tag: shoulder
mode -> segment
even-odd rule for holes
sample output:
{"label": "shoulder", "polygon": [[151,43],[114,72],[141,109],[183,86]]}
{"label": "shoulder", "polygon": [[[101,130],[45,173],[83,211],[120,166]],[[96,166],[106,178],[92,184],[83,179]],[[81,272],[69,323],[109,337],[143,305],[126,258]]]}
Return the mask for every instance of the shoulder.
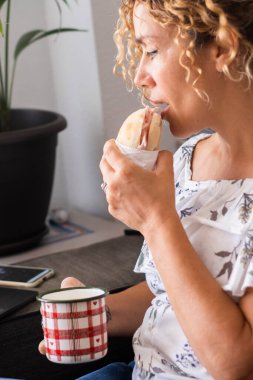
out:
{"label": "shoulder", "polygon": [[174,171],[176,176],[186,167],[190,166],[193,154],[193,152],[198,142],[207,138],[210,137],[210,133],[200,133],[200,134],[192,136],[181,144],[181,145],[178,149],[174,154]]}
{"label": "shoulder", "polygon": [[198,142],[207,138],[210,137],[210,133],[201,133],[197,135],[195,135],[186,140],[183,140],[183,142],[174,155],[174,160],[178,160],[177,159],[181,160],[183,159],[189,161],[187,160],[191,160],[192,154]]}

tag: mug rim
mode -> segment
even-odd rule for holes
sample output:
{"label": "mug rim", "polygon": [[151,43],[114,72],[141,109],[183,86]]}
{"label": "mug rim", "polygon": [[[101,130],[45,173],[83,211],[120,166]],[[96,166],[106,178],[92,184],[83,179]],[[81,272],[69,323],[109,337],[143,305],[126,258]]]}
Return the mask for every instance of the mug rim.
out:
{"label": "mug rim", "polygon": [[[55,289],[49,290],[39,294],[36,296],[36,300],[46,303],[73,303],[90,301],[98,299],[105,297],[109,294],[109,291],[105,288],[103,288],[95,286],[80,286],[78,287],[72,287]],[[48,294],[60,292],[68,290],[72,290],[74,289],[98,289],[103,291],[103,294],[95,296],[70,300],[51,300],[42,298]]]}

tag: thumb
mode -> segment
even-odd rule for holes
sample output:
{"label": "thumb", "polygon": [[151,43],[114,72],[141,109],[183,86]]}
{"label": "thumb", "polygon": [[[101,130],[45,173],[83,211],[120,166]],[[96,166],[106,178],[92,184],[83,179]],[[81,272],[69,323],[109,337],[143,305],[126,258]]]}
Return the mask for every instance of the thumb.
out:
{"label": "thumb", "polygon": [[171,152],[167,151],[163,150],[165,151],[160,151],[158,157],[156,164],[156,168],[155,171],[157,175],[166,176],[171,178],[172,175],[173,177],[173,155]]}
{"label": "thumb", "polygon": [[84,284],[77,279],[73,277],[68,277],[64,279],[61,283],[61,288],[76,287],[86,286]]}

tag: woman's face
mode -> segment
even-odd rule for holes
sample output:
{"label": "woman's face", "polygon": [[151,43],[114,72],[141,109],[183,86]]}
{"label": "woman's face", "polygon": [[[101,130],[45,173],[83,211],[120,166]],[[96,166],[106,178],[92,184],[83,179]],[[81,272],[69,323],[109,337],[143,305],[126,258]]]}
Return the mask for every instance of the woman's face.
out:
{"label": "woman's face", "polygon": [[[172,25],[165,29],[154,20],[150,15],[147,8],[141,3],[137,2],[134,9],[134,26],[136,42],[141,45],[143,52],[135,78],[135,85],[139,87],[147,87],[150,101],[154,104],[164,103],[170,105],[165,110],[163,116],[170,124],[170,128],[173,134],[178,137],[186,137],[207,127],[212,127],[208,120],[207,113],[210,117],[210,107],[202,100],[201,100],[192,87],[192,82],[196,79],[191,76],[189,83],[186,82],[186,70],[179,64],[180,56],[184,48],[183,41],[176,42],[175,37],[178,29]],[[202,65],[203,73],[197,84],[199,89],[205,89],[210,97],[217,93],[216,83],[216,76],[218,79],[218,74],[215,68],[213,52],[211,47],[202,49],[202,53],[198,58],[198,65]]]}

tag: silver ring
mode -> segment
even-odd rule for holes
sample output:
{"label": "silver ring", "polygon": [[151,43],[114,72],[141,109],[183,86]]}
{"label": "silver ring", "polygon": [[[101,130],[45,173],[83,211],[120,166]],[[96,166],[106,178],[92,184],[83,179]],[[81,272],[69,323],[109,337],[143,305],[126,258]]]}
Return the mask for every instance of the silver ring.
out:
{"label": "silver ring", "polygon": [[103,182],[101,185],[102,190],[105,192],[106,192],[107,184],[106,182]]}

